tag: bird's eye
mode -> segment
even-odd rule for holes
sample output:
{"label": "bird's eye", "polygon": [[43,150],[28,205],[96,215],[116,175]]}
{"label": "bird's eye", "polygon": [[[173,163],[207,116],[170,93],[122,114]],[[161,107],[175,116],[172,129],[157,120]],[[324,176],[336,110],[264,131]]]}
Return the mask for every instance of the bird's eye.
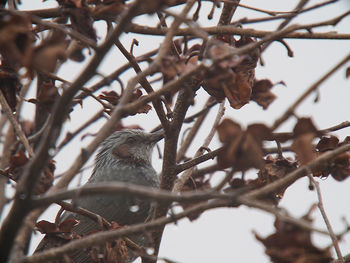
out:
{"label": "bird's eye", "polygon": [[127,138],[126,142],[129,144],[131,144],[135,142],[136,140],[136,139],[132,137],[128,137],[130,138]]}

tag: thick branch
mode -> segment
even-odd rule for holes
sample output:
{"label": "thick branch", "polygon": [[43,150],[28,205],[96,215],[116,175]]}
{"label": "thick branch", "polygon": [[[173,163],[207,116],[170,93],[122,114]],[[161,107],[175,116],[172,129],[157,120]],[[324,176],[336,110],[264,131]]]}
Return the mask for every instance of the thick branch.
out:
{"label": "thick branch", "polygon": [[206,202],[195,206],[180,213],[174,214],[170,217],[162,217],[154,220],[150,222],[141,224],[137,224],[130,226],[126,226],[121,229],[101,232],[87,236],[81,239],[71,241],[67,244],[60,247],[47,250],[41,253],[37,253],[31,256],[26,258],[25,261],[29,263],[33,263],[46,262],[51,259],[56,259],[63,256],[63,254],[71,252],[75,250],[81,249],[95,245],[102,244],[106,242],[115,240],[122,237],[129,235],[147,231],[158,228],[170,223],[175,222],[193,213],[198,213],[202,212],[206,210],[220,207],[224,207],[233,203],[233,200],[216,200],[212,202]]}

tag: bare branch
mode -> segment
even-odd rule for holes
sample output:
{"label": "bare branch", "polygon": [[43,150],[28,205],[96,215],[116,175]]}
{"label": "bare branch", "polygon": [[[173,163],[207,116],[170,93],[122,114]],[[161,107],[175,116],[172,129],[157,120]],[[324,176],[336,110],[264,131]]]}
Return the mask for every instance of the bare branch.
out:
{"label": "bare branch", "polygon": [[308,174],[308,176],[313,185],[315,186],[317,194],[318,200],[318,207],[321,213],[328,230],[329,234],[331,238],[339,261],[341,262],[345,262],[343,259],[343,257],[341,251],[339,247],[338,240],[334,232],[327,215],[323,204],[322,195],[320,187],[318,182],[314,179],[310,170]]}
{"label": "bare branch", "polygon": [[[221,119],[224,113],[225,109],[224,104],[225,106],[225,101],[224,101],[220,103],[220,105],[216,118],[210,131],[208,135],[204,141],[201,148],[197,151],[194,157],[195,158],[196,158],[203,154],[203,148],[208,148],[209,145],[216,131],[217,126]],[[187,180],[189,179],[194,168],[194,166],[193,166],[185,172],[178,180],[174,186],[172,191],[176,193],[180,192]]]}
{"label": "bare branch", "polygon": [[34,152],[30,145],[28,140],[25,135],[20,125],[15,118],[10,108],[2,91],[0,89],[0,101],[2,108],[11,124],[14,129],[17,136],[22,143],[30,157],[34,156]]}

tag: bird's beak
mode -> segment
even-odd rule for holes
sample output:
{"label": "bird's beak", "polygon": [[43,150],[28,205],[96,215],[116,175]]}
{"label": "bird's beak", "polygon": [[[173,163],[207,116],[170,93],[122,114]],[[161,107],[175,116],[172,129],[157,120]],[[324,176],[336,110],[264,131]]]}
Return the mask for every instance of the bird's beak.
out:
{"label": "bird's beak", "polygon": [[164,138],[164,132],[163,130],[159,130],[159,131],[154,132],[150,134],[149,139],[150,137],[150,141],[155,143],[159,141]]}

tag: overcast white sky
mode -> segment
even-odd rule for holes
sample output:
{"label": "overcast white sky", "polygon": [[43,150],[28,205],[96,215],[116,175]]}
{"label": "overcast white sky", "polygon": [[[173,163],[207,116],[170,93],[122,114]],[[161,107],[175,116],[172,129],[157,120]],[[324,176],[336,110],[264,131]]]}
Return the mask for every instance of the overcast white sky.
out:
{"label": "overcast white sky", "polygon": [[[175,261],[184,263],[197,262],[270,262],[264,254],[264,247],[256,241],[251,231],[255,230],[263,236],[273,233],[273,217],[260,211],[243,207],[237,209],[218,209],[204,213],[199,219],[191,223],[187,220],[182,220],[176,225],[171,225],[166,228],[161,248],[160,255]],[[284,47],[276,43],[271,45],[263,55],[265,67],[258,66],[256,70],[257,79],[268,78],[275,82],[283,80],[288,86],[277,86],[272,90],[279,98],[265,111],[253,102],[238,110],[231,109],[227,103],[226,117],[233,118],[244,126],[256,122],[271,124],[300,94],[350,52],[349,40],[286,40],[294,52],[294,58],[289,58]],[[311,116],[318,128],[326,128],[340,123],[349,119],[349,108],[350,82],[345,79],[345,68],[342,68],[320,87],[319,102],[313,103],[316,94],[312,94],[297,110],[298,116]],[[349,195],[350,179],[340,183],[329,179],[320,181],[326,210],[336,233],[345,229],[340,217],[345,216],[350,220]],[[308,180],[300,180],[287,190],[280,206],[284,207],[293,215],[302,216],[316,200],[316,193],[308,191]],[[320,21],[339,15],[350,8],[346,0],[324,8],[301,16],[292,22],[302,24]],[[80,148],[90,142],[88,138],[82,141],[76,139],[74,144],[64,149],[57,157],[57,174],[64,172],[71,164]],[[68,130],[73,131],[100,107],[96,102],[89,100],[82,110],[76,108],[69,123],[64,127]],[[245,0],[240,3],[260,8],[277,11],[288,11],[294,8],[298,1],[281,1],[277,0],[263,1]],[[141,45],[135,48],[135,54],[141,54],[150,49],[156,48],[161,38],[152,38],[129,34],[122,37],[123,42],[129,48],[132,38],[137,38]],[[113,49],[100,66],[99,73],[108,74],[126,61],[117,49]],[[139,115],[123,120],[124,124],[138,124],[146,130],[150,130],[158,124],[154,111],[146,115]],[[192,156],[199,146],[208,129],[211,125],[217,110],[217,106],[212,111],[201,130],[196,143],[187,155]],[[35,9],[56,6],[56,2],[52,0],[44,2],[40,0],[22,0],[21,9]],[[59,71],[59,76],[72,81],[81,68],[81,64],[71,62]],[[263,14],[239,8],[235,15],[235,20],[244,17],[262,17]],[[273,31],[279,23],[265,23],[244,26]],[[331,238],[315,235],[314,242],[322,247],[331,244]],[[341,22],[336,30],[349,33],[350,25],[350,17]],[[350,234],[341,243],[342,252],[346,254],[350,252]],[[139,24],[155,25],[155,19],[148,17],[141,17],[136,20]],[[318,212],[314,212],[315,226],[325,230],[325,226]],[[199,109],[208,96],[202,91],[198,93],[199,103],[192,110]],[[280,131],[290,131],[296,121],[292,119],[281,127]],[[213,21],[200,20],[201,25],[216,25],[219,13],[218,9]],[[201,14],[205,19],[211,6],[203,2]],[[42,217],[51,220],[56,213],[52,209]],[[349,128],[336,133],[342,138],[349,134]],[[103,37],[104,23],[98,22],[99,35]],[[155,154],[154,162],[156,169],[160,170],[160,161]],[[209,148],[214,149],[220,146],[216,138]],[[90,132],[96,132],[102,121],[91,127]],[[123,77],[124,81],[134,72],[130,71]],[[322,31],[334,31],[333,27],[326,27]],[[120,90],[116,82],[110,88]],[[24,112],[31,112],[32,108],[29,104]],[[41,238],[35,237],[33,248]],[[89,176],[90,171],[85,171],[84,178]],[[321,1],[310,1],[310,5]],[[33,97],[34,90],[27,97]]]}

